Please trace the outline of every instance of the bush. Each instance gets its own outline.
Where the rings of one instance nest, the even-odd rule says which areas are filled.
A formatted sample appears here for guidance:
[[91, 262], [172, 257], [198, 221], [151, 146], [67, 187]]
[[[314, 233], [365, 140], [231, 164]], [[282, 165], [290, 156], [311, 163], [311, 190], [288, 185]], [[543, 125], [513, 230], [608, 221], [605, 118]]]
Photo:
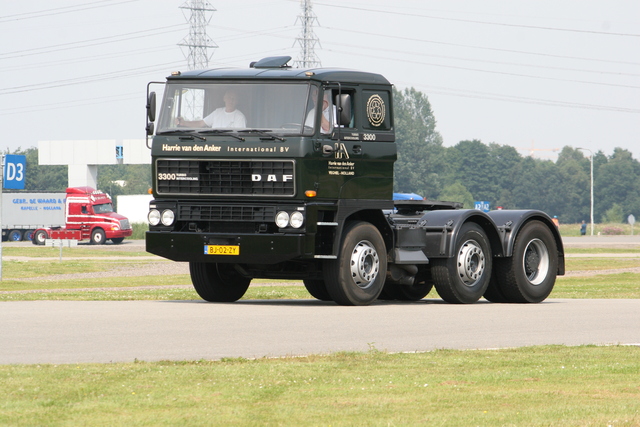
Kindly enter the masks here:
[[622, 228], [618, 227], [611, 226], [607, 226], [602, 229], [602, 234], [605, 235], [621, 235], [625, 234], [624, 230]]
[[130, 239], [144, 240], [145, 238], [145, 233], [149, 228], [147, 223], [133, 223], [132, 225], [131, 223], [132, 231], [132, 235]]
[[623, 209], [621, 205], [614, 203], [611, 208], [606, 211], [603, 218], [603, 222], [608, 223], [623, 223]]

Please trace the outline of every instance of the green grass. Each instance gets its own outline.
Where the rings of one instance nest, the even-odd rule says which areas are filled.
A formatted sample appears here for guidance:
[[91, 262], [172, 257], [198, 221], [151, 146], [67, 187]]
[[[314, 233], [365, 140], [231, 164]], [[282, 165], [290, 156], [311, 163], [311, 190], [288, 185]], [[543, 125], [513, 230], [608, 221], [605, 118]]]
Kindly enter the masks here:
[[565, 267], [567, 271], [591, 271], [615, 269], [640, 267], [640, 257], [636, 258], [611, 258], [586, 257], [582, 258], [565, 258]]
[[[62, 259], [69, 258], [96, 257], [123, 257], [154, 256], [146, 251], [133, 251], [110, 249], [106, 250], [103, 248], [97, 249], [93, 246], [89, 245], [82, 245], [71, 248], [63, 248], [62, 253]], [[33, 246], [8, 247], [4, 246], [2, 250], [3, 257], [16, 256], [34, 258], [54, 258], [59, 259], [60, 253], [60, 249], [51, 247], [33, 245]]]
[[634, 273], [621, 273], [614, 274], [567, 278], [563, 277], [559, 277], [550, 298], [572, 298], [581, 299], [585, 298], [596, 299], [636, 299], [640, 298], [640, 274]]
[[32, 278], [64, 274], [87, 273], [111, 271], [115, 269], [129, 268], [133, 268], [157, 261], [135, 261], [135, 257], [130, 260], [112, 260], [104, 257], [104, 259], [80, 260], [68, 260], [58, 261], [46, 260], [38, 261], [34, 260], [24, 261], [3, 261], [3, 279], [9, 279]]
[[543, 346], [517, 349], [460, 351], [442, 350], [418, 354], [390, 354], [373, 349], [367, 353], [340, 353], [331, 355], [252, 360], [232, 359], [213, 361], [60, 365], [0, 366], [0, 425], [176, 426], [232, 425], [359, 426], [418, 425], [441, 426], [636, 426], [640, 424], [640, 349], [636, 347], [579, 347]]

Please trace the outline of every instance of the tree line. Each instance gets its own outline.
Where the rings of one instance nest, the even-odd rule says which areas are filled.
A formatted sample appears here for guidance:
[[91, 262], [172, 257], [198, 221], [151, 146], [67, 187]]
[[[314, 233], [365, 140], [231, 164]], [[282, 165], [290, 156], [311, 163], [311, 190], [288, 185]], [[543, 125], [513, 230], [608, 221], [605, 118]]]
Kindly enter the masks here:
[[[478, 140], [464, 140], [451, 147], [444, 147], [442, 138], [436, 129], [436, 121], [427, 96], [412, 88], [394, 92], [395, 129], [398, 148], [398, 159], [396, 163], [394, 190], [400, 192], [414, 192], [431, 199], [463, 202], [466, 208], [473, 208], [474, 201], [490, 201], [492, 209], [500, 206], [506, 209], [540, 209], [566, 223], [589, 222], [590, 216], [591, 163], [589, 155], [573, 147], [564, 146], [555, 162], [520, 155], [514, 147], [492, 143], [486, 144]], [[593, 155], [594, 190], [594, 218], [596, 222], [624, 222], [629, 214], [640, 215], [640, 164], [627, 149], [615, 148], [610, 157], [599, 151]]]
[[[396, 138], [398, 149], [398, 159], [395, 165], [394, 191], [417, 193], [429, 199], [462, 202], [466, 208], [473, 208], [475, 201], [489, 201], [493, 209], [500, 206], [506, 209], [540, 209], [566, 223], [576, 223], [590, 218], [590, 158], [576, 148], [565, 146], [555, 162], [520, 155], [514, 147], [492, 143], [486, 144], [478, 140], [464, 140], [451, 147], [445, 147], [441, 136], [436, 129], [436, 120], [426, 95], [411, 87], [402, 91], [394, 90], [394, 103]], [[596, 222], [623, 222], [629, 214], [640, 215], [640, 164], [627, 149], [616, 148], [610, 157], [600, 151], [594, 154], [593, 162], [594, 176], [594, 214]], [[112, 195], [145, 194], [151, 185], [151, 165], [99, 165], [98, 170], [98, 188]], [[38, 166], [38, 151], [33, 147], [24, 150], [20, 149], [4, 154], [24, 154], [27, 160], [26, 191], [64, 191], [67, 186], [67, 166]]]

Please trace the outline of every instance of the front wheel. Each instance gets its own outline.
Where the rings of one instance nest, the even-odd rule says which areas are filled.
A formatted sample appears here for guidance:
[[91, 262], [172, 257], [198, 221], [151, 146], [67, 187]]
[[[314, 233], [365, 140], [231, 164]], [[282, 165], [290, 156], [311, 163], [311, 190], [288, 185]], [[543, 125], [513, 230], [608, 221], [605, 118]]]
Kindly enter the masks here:
[[104, 230], [101, 229], [101, 228], [97, 228], [92, 231], [91, 236], [91, 244], [97, 245], [101, 245], [105, 243], [106, 241], [106, 236]]
[[328, 293], [335, 302], [341, 305], [368, 305], [375, 301], [383, 289], [386, 275], [387, 265], [386, 246], [378, 229], [371, 224], [366, 222], [357, 221], [348, 223], [344, 230], [339, 254], [337, 260], [327, 260], [324, 269], [324, 280]]
[[500, 290], [508, 302], [521, 303], [535, 303], [540, 302], [547, 298], [554, 286], [557, 274], [558, 262], [557, 246], [550, 228], [540, 221], [531, 221], [525, 225], [517, 235], [514, 246], [513, 257], [502, 260], [496, 264], [496, 276]]
[[241, 298], [246, 292], [251, 282], [251, 278], [246, 278], [242, 276], [237, 272], [232, 264], [223, 264], [196, 262], [190, 262], [189, 266], [192, 283], [196, 291], [201, 298], [210, 302], [234, 302]]
[[111, 241], [115, 244], [120, 244], [124, 241], [124, 237], [119, 237], [121, 238], [112, 238]]
[[461, 228], [456, 239], [454, 257], [446, 259], [433, 259], [431, 271], [437, 292], [444, 301], [451, 303], [472, 303], [478, 301], [483, 295], [488, 287], [491, 276], [492, 264], [492, 255], [490, 246], [484, 230], [478, 225], [474, 223], [466, 223]]

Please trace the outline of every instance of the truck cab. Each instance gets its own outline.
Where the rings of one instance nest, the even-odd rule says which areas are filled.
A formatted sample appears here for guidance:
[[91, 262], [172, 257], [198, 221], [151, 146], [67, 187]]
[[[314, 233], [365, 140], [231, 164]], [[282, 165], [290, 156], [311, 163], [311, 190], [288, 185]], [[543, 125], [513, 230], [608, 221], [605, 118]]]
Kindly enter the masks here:
[[[534, 217], [546, 221], [545, 214], [509, 217], [502, 231], [486, 213], [461, 211], [456, 204], [417, 201], [393, 203], [393, 165], [397, 157], [391, 83], [380, 74], [334, 68], [292, 69], [287, 64], [291, 57], [271, 57], [252, 63], [248, 69], [227, 68], [173, 73], [167, 78], [156, 124], [156, 95], [147, 88], [147, 136], [151, 138], [153, 199], [149, 207], [146, 251], [176, 261], [189, 262], [192, 281], [198, 294], [207, 301], [234, 301], [241, 298], [253, 278], [300, 279], [314, 297], [347, 305], [366, 305], [379, 298], [422, 298], [432, 287], [431, 263], [442, 264], [455, 257], [459, 232], [467, 233], [470, 226], [462, 227], [465, 223], [475, 223], [485, 241], [485, 258], [494, 247], [497, 257], [508, 256], [511, 231]], [[492, 264], [489, 260], [478, 289], [468, 298], [452, 297], [453, 302], [471, 302], [482, 296], [488, 286]], [[556, 260], [557, 235], [550, 234], [555, 249], [546, 251]], [[469, 254], [469, 267], [478, 260]]]
[[43, 245], [47, 239], [65, 239], [84, 240], [89, 239], [92, 244], [103, 244], [110, 239], [113, 243], [120, 244], [126, 237], [131, 236], [132, 230], [127, 218], [114, 211], [111, 197], [107, 194], [89, 187], [70, 187], [66, 189], [65, 214], [65, 227], [38, 228], [34, 231], [32, 240], [34, 244]]

